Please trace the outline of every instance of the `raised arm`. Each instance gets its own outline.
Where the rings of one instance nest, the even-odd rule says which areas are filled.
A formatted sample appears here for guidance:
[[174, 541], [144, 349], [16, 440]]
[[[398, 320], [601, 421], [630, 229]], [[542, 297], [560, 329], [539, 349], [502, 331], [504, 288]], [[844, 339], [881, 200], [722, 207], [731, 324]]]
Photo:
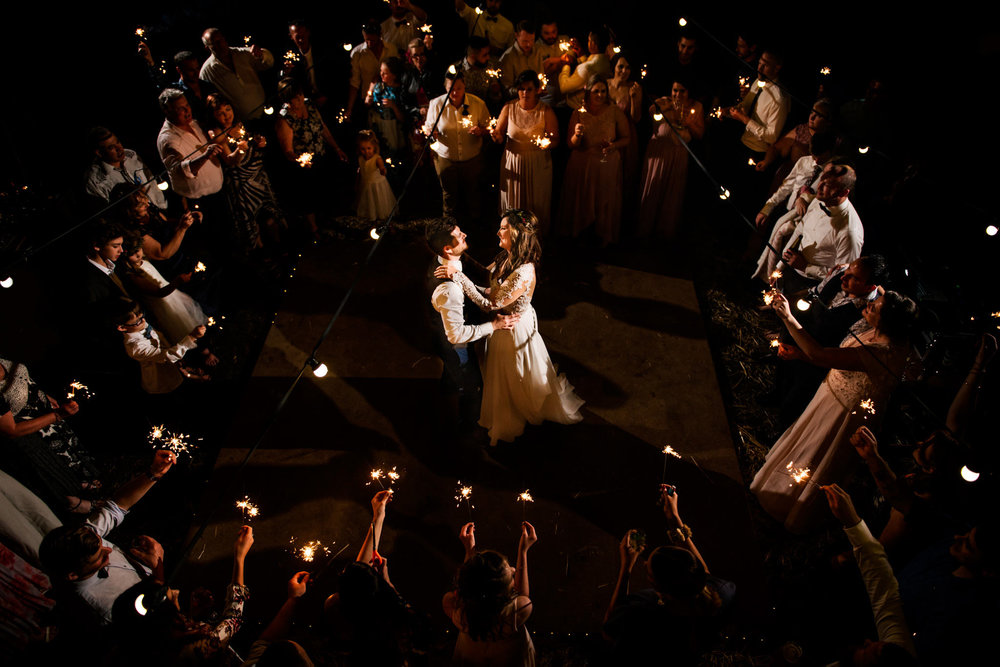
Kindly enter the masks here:
[[692, 539], [692, 531], [681, 519], [678, 508], [678, 495], [674, 486], [663, 484], [661, 488], [661, 498], [668, 527], [668, 537], [673, 545], [689, 550], [708, 574], [709, 569]]
[[786, 298], [781, 294], [776, 294], [773, 298], [771, 305], [785, 324], [787, 329], [809, 362], [822, 367], [854, 371], [868, 370], [861, 355], [867, 353], [861, 347], [841, 348], [828, 348], [821, 345], [812, 337], [792, 315]]
[[997, 350], [997, 341], [991, 334], [984, 334], [981, 340], [977, 354], [965, 380], [957, 392], [949, 408], [946, 420], [946, 426], [955, 436], [962, 437], [966, 429], [977, 399], [986, 370]]
[[376, 551], [378, 542], [380, 541], [387, 503], [391, 500], [392, 494], [390, 490], [381, 490], [373, 498], [371, 502], [373, 517], [367, 535], [356, 560], [366, 564], [371, 564]]
[[[198, 211], [187, 211], [180, 219], [170, 240], [164, 245], [148, 234], [143, 236], [143, 251], [147, 258], [154, 261], [160, 261], [169, 259], [179, 250], [188, 229], [196, 222], [202, 220], [202, 213]], [[160, 215], [158, 212], [150, 215]]]
[[629, 588], [629, 579], [632, 571], [645, 545], [636, 546], [633, 536], [639, 532], [633, 529], [628, 531], [623, 538], [619, 546], [620, 564], [618, 575], [612, 597], [603, 619], [602, 626], [607, 624], [614, 609], [628, 594]]
[[123, 510], [128, 510], [140, 500], [153, 486], [159, 480], [165, 475], [176, 461], [176, 456], [172, 450], [159, 450], [155, 454], [148, 473], [143, 473], [137, 476], [117, 489], [110, 499]]

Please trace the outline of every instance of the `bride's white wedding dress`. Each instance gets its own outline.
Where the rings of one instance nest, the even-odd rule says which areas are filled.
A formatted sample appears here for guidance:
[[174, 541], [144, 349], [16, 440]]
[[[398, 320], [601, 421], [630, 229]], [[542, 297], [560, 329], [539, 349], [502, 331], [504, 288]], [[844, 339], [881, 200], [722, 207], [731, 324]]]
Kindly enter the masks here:
[[565, 376], [557, 374], [538, 329], [537, 319], [531, 301], [535, 285], [535, 266], [529, 263], [518, 268], [500, 284], [491, 276], [490, 299], [484, 295], [484, 289], [476, 286], [461, 271], [452, 277], [460, 284], [468, 298], [485, 311], [499, 311], [508, 314], [516, 313], [521, 317], [512, 330], [495, 330], [487, 340], [482, 408], [479, 424], [488, 429], [492, 445], [499, 440], [512, 441], [524, 431], [525, 423], [539, 424], [544, 420], [573, 425], [583, 419], [578, 410], [585, 403], [573, 391]]

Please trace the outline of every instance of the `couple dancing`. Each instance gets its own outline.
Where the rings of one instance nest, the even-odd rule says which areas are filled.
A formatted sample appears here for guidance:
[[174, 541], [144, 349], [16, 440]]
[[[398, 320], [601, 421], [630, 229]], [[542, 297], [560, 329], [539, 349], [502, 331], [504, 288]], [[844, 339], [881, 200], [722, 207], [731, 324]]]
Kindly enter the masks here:
[[[489, 288], [478, 287], [463, 273], [461, 259], [468, 247], [466, 236], [451, 218], [428, 230], [427, 241], [438, 256], [429, 275], [432, 307], [440, 316], [439, 352], [445, 363], [443, 378], [446, 388], [459, 392], [460, 421], [470, 417], [469, 401], [483, 387], [479, 423], [489, 431], [491, 446], [501, 440], [510, 441], [522, 434], [526, 422], [539, 425], [544, 419], [570, 425], [582, 420], [579, 410], [583, 403], [563, 375], [557, 375], [538, 329], [538, 322], [531, 302], [536, 284], [535, 266], [542, 254], [537, 234], [538, 219], [530, 212], [514, 209], [503, 214], [498, 234], [501, 250], [491, 268]], [[472, 325], [465, 323], [463, 291], [469, 301], [494, 317], [486, 324]], [[478, 362], [469, 345], [481, 338], [487, 338], [484, 375], [480, 377]]]

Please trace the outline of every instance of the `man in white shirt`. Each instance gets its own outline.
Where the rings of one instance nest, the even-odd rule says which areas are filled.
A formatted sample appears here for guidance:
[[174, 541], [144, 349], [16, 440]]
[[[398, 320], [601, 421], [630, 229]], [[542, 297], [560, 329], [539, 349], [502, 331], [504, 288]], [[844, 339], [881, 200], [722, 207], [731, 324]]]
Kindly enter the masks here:
[[482, 382], [477, 358], [472, 347], [474, 342], [490, 335], [497, 329], [513, 329], [520, 316], [498, 314], [490, 321], [480, 324], [466, 324], [464, 311], [465, 297], [460, 285], [455, 281], [436, 278], [433, 271], [441, 265], [451, 265], [461, 272], [463, 255], [468, 249], [466, 235], [453, 218], [447, 218], [429, 227], [425, 235], [428, 245], [437, 255], [430, 265], [426, 277], [432, 310], [431, 321], [435, 334], [435, 347], [444, 364], [441, 381], [446, 395], [457, 396], [458, 423], [472, 427], [478, 419]]
[[381, 33], [383, 41], [394, 46], [397, 52], [401, 54], [406, 52], [411, 41], [415, 38], [421, 38], [423, 34], [420, 29], [426, 22], [427, 14], [423, 9], [413, 4], [408, 0], [388, 0], [391, 16], [381, 23]]
[[217, 193], [222, 189], [223, 175], [220, 159], [221, 149], [216, 143], [211, 143], [193, 116], [188, 100], [180, 90], [167, 88], [159, 96], [160, 106], [166, 117], [157, 139], [157, 146], [162, 161], [167, 168], [174, 191], [188, 199], [197, 200]]
[[[856, 174], [851, 166], [829, 163], [824, 169], [817, 187], [816, 197], [812, 202], [785, 246], [782, 255], [782, 261], [793, 270], [783, 272], [783, 291], [788, 294], [813, 286], [826, 277], [828, 271], [838, 265], [852, 262], [860, 256], [864, 240], [864, 230], [862, 222], [848, 197], [856, 181]], [[764, 253], [772, 252], [767, 248]]]
[[202, 43], [212, 53], [202, 66], [199, 78], [212, 84], [229, 99], [238, 118], [244, 121], [262, 118], [266, 95], [257, 72], [268, 69], [274, 65], [273, 55], [267, 50], [255, 45], [240, 48], [230, 47], [223, 33], [217, 28], [209, 28], [202, 34]]
[[455, 0], [456, 11], [468, 26], [469, 36], [475, 35], [486, 38], [489, 42], [492, 56], [498, 57], [510, 47], [514, 40], [514, 25], [505, 17], [499, 13], [502, 6], [502, 0], [486, 0], [485, 14], [481, 9], [469, 7], [463, 0]]
[[554, 108], [558, 105], [563, 105], [563, 98], [559, 88], [558, 76], [563, 65], [571, 60], [569, 52], [561, 50], [560, 43], [569, 44], [569, 37], [558, 33], [558, 25], [554, 18], [543, 18], [540, 24], [539, 38], [533, 46], [533, 50], [538, 52], [542, 60], [542, 70], [547, 78], [547, 83], [539, 99]]
[[815, 196], [814, 186], [817, 185], [824, 165], [831, 158], [836, 142], [836, 136], [832, 133], [817, 133], [810, 141], [810, 154], [800, 158], [775, 192], [768, 198], [755, 219], [758, 229], [765, 229], [768, 221], [772, 215], [781, 216], [779, 223], [784, 222], [784, 216], [789, 214], [800, 217], [804, 214], [809, 204]]
[[750, 89], [740, 104], [727, 110], [729, 117], [743, 123], [746, 127], [741, 139], [744, 146], [758, 156], [757, 160], [763, 159], [768, 148], [779, 139], [789, 110], [790, 98], [783, 90], [778, 79], [783, 63], [782, 58], [772, 50], [764, 50], [758, 62], [758, 76], [751, 85]]
[[489, 132], [488, 128], [491, 117], [483, 100], [466, 92], [462, 73], [449, 71], [445, 77], [445, 89], [451, 91], [430, 101], [423, 131], [425, 135], [434, 139], [430, 146], [433, 152], [434, 165], [443, 191], [443, 215], [471, 223], [479, 222], [481, 210], [482, 137]]
[[520, 21], [517, 25], [514, 44], [504, 52], [500, 59], [500, 64], [502, 72], [501, 80], [507, 99], [517, 99], [516, 79], [523, 71], [532, 70], [539, 74], [544, 74], [544, 60], [541, 52], [534, 48], [536, 43], [534, 26], [528, 21]]
[[163, 550], [157, 541], [147, 536], [137, 538], [127, 553], [105, 537], [123, 521], [128, 512], [169, 470], [176, 461], [176, 455], [167, 449], [156, 452], [148, 473], [139, 475], [116, 490], [112, 497], [96, 507], [83, 524], [60, 526], [47, 534], [39, 547], [40, 559], [57, 592], [68, 603], [83, 603], [83, 607], [98, 625], [109, 625], [112, 620], [112, 606], [119, 595], [146, 577], [153, 576], [163, 580]]
[[390, 58], [399, 56], [399, 52], [394, 45], [384, 42], [381, 33], [381, 24], [371, 22], [364, 25], [362, 29], [363, 43], [353, 48], [350, 54], [351, 69], [348, 98], [346, 110], [346, 120], [350, 121], [361, 92], [361, 98], [362, 103], [372, 83], [380, 81], [380, 71], [381, 63]]
[[90, 140], [94, 150], [95, 158], [87, 174], [86, 192], [108, 202], [111, 191], [117, 185], [123, 183], [134, 185], [146, 184], [144, 190], [151, 203], [161, 210], [166, 210], [167, 205], [163, 192], [158, 189], [156, 181], [152, 179], [153, 174], [134, 151], [124, 148], [115, 134], [103, 127], [94, 127], [90, 133]]

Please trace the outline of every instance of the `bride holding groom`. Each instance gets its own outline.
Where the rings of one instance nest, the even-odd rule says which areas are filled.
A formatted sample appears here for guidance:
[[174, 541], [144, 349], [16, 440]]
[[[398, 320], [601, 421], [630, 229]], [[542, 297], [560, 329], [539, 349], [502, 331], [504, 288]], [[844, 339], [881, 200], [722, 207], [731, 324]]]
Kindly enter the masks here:
[[[450, 243], [441, 243], [447, 229], [428, 230], [428, 241], [439, 257], [434, 277], [441, 281], [452, 280], [470, 301], [487, 313], [498, 315], [486, 325], [470, 326], [455, 327], [456, 305], [447, 295], [458, 291], [443, 281], [433, 292], [432, 305], [441, 315], [448, 342], [463, 345], [481, 337], [487, 337], [481, 408], [479, 423], [489, 431], [491, 446], [500, 440], [511, 441], [523, 433], [525, 423], [540, 424], [544, 419], [568, 425], [582, 420], [579, 409], [585, 403], [574, 392], [564, 375], [557, 374], [538, 328], [537, 318], [531, 302], [536, 284], [536, 265], [541, 256], [541, 248], [536, 234], [538, 221], [530, 212], [514, 209], [503, 214], [498, 232], [500, 251], [490, 269], [490, 284], [488, 288], [476, 286], [463, 272], [460, 259], [466, 248], [465, 234], [451, 220]], [[446, 358], [446, 378], [449, 372]], [[449, 329], [461, 332], [454, 335]]]

